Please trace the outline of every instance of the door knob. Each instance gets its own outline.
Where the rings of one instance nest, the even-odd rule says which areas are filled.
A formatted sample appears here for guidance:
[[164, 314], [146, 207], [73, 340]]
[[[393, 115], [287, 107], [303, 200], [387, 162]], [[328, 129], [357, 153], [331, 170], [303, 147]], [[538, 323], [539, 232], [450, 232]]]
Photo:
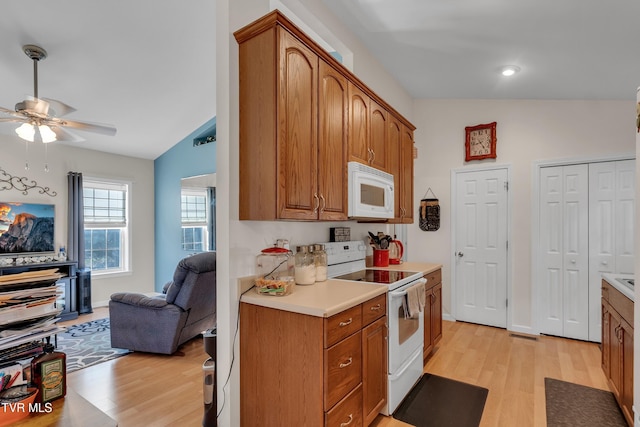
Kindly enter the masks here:
[[463, 257], [464, 256], [463, 252], [458, 252], [455, 254], [459, 257]]

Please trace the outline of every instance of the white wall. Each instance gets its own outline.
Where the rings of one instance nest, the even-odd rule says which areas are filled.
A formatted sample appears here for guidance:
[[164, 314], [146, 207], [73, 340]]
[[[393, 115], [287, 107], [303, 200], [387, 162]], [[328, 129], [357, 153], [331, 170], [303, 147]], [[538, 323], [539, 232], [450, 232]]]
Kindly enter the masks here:
[[[238, 293], [237, 278], [253, 274], [256, 254], [276, 237], [289, 238], [293, 244], [328, 240], [330, 223], [268, 222], [239, 221], [238, 210], [239, 200], [238, 137], [238, 47], [232, 33], [270, 11], [270, 0], [222, 0], [217, 2], [216, 18], [217, 116], [218, 151], [217, 155], [218, 199], [217, 224], [229, 224], [228, 228], [217, 232], [218, 262], [218, 352], [217, 357], [219, 393], [218, 407], [221, 411], [219, 426], [239, 426], [239, 383], [237, 338], [233, 339], [237, 331]], [[310, 0], [302, 1], [288, 0], [281, 2], [297, 14], [318, 17], [304, 22], [310, 27], [321, 26], [330, 30], [354, 53], [353, 62], [355, 71], [362, 80], [410, 120], [413, 103], [411, 98], [384, 70], [326, 8], [321, 0]], [[352, 236], [363, 235], [369, 227], [351, 222]], [[235, 360], [229, 383], [225, 385], [232, 361]], [[302, 13], [305, 8], [313, 13]], [[323, 28], [318, 28], [317, 32], [322, 34]]]
[[[409, 226], [410, 261], [426, 260], [443, 264], [443, 302], [445, 312], [451, 313], [451, 255], [454, 250], [451, 240], [451, 200], [450, 177], [451, 169], [496, 164], [511, 165], [512, 179], [509, 188], [513, 206], [511, 230], [512, 266], [512, 300], [509, 304], [514, 328], [526, 331], [533, 326], [532, 311], [531, 258], [532, 168], [533, 162], [541, 160], [603, 156], [618, 154], [635, 154], [634, 103], [630, 101], [549, 101], [527, 100], [416, 100], [414, 107], [415, 141], [420, 156], [415, 163], [415, 180], [414, 203], [418, 203], [430, 186], [439, 199], [441, 208], [441, 228], [435, 232], [422, 232], [417, 222]], [[465, 126], [497, 121], [497, 159], [464, 163]]]
[[[112, 293], [121, 291], [146, 292], [153, 292], [153, 243], [154, 239], [153, 190], [153, 161], [109, 154], [101, 152], [66, 146], [61, 143], [40, 144], [30, 143], [27, 155], [24, 142], [16, 136], [0, 134], [0, 146], [2, 150], [0, 168], [15, 176], [24, 176], [40, 185], [49, 187], [58, 194], [54, 197], [43, 195], [32, 189], [27, 196], [16, 190], [8, 190], [0, 191], [1, 201], [44, 203], [55, 204], [55, 236], [56, 248], [63, 243], [66, 247], [67, 233], [67, 175], [69, 171], [82, 172], [84, 176], [121, 179], [131, 181], [131, 236], [132, 242], [131, 273], [109, 278], [92, 277], [92, 303], [96, 306], [106, 303]], [[45, 150], [50, 172], [44, 172]], [[30, 170], [25, 170], [25, 156], [29, 159]]]

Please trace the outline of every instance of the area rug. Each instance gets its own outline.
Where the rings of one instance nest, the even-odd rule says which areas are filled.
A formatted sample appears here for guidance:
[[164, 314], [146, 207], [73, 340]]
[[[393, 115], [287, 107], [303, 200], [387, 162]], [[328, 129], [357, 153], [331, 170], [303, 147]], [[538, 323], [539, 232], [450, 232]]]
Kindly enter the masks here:
[[545, 378], [545, 390], [547, 427], [572, 426], [617, 427], [628, 427], [613, 394], [607, 391], [550, 378]]
[[66, 355], [67, 374], [68, 373], [104, 362], [130, 353], [130, 350], [113, 348], [111, 347], [110, 338], [110, 323], [108, 318], [105, 318], [67, 327], [67, 331], [57, 335], [57, 351], [63, 351]]
[[417, 427], [439, 426], [464, 427], [477, 427], [480, 423], [486, 399], [489, 391], [484, 388], [434, 375], [425, 373], [420, 380], [412, 389], [392, 416], [399, 420]]

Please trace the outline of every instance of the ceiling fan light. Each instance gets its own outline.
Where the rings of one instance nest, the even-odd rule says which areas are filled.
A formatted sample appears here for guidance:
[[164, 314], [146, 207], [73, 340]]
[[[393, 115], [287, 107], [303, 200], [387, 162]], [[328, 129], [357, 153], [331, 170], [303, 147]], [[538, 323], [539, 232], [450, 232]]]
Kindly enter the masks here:
[[27, 141], [33, 142], [34, 140], [35, 129], [34, 128], [30, 123], [23, 123], [22, 125], [18, 127], [15, 131], [19, 137]]
[[[30, 142], [34, 142], [35, 138], [35, 126], [30, 123], [24, 123], [15, 130], [19, 137], [25, 140]], [[38, 128], [43, 143], [47, 143], [51, 142], [56, 141], [57, 137], [55, 133], [49, 126], [45, 125], [39, 125]]]
[[39, 128], [43, 143], [47, 143], [51, 142], [56, 141], [57, 138], [56, 135], [50, 127], [46, 125], [40, 125]]

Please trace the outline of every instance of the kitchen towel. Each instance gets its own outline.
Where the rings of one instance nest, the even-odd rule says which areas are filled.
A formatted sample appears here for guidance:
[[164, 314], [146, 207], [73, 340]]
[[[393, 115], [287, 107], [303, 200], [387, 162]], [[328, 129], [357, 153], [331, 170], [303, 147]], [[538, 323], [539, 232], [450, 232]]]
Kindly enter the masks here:
[[419, 318], [419, 313], [423, 311], [425, 303], [425, 285], [422, 281], [412, 286], [407, 289], [407, 293], [405, 297], [406, 301], [405, 318]]

